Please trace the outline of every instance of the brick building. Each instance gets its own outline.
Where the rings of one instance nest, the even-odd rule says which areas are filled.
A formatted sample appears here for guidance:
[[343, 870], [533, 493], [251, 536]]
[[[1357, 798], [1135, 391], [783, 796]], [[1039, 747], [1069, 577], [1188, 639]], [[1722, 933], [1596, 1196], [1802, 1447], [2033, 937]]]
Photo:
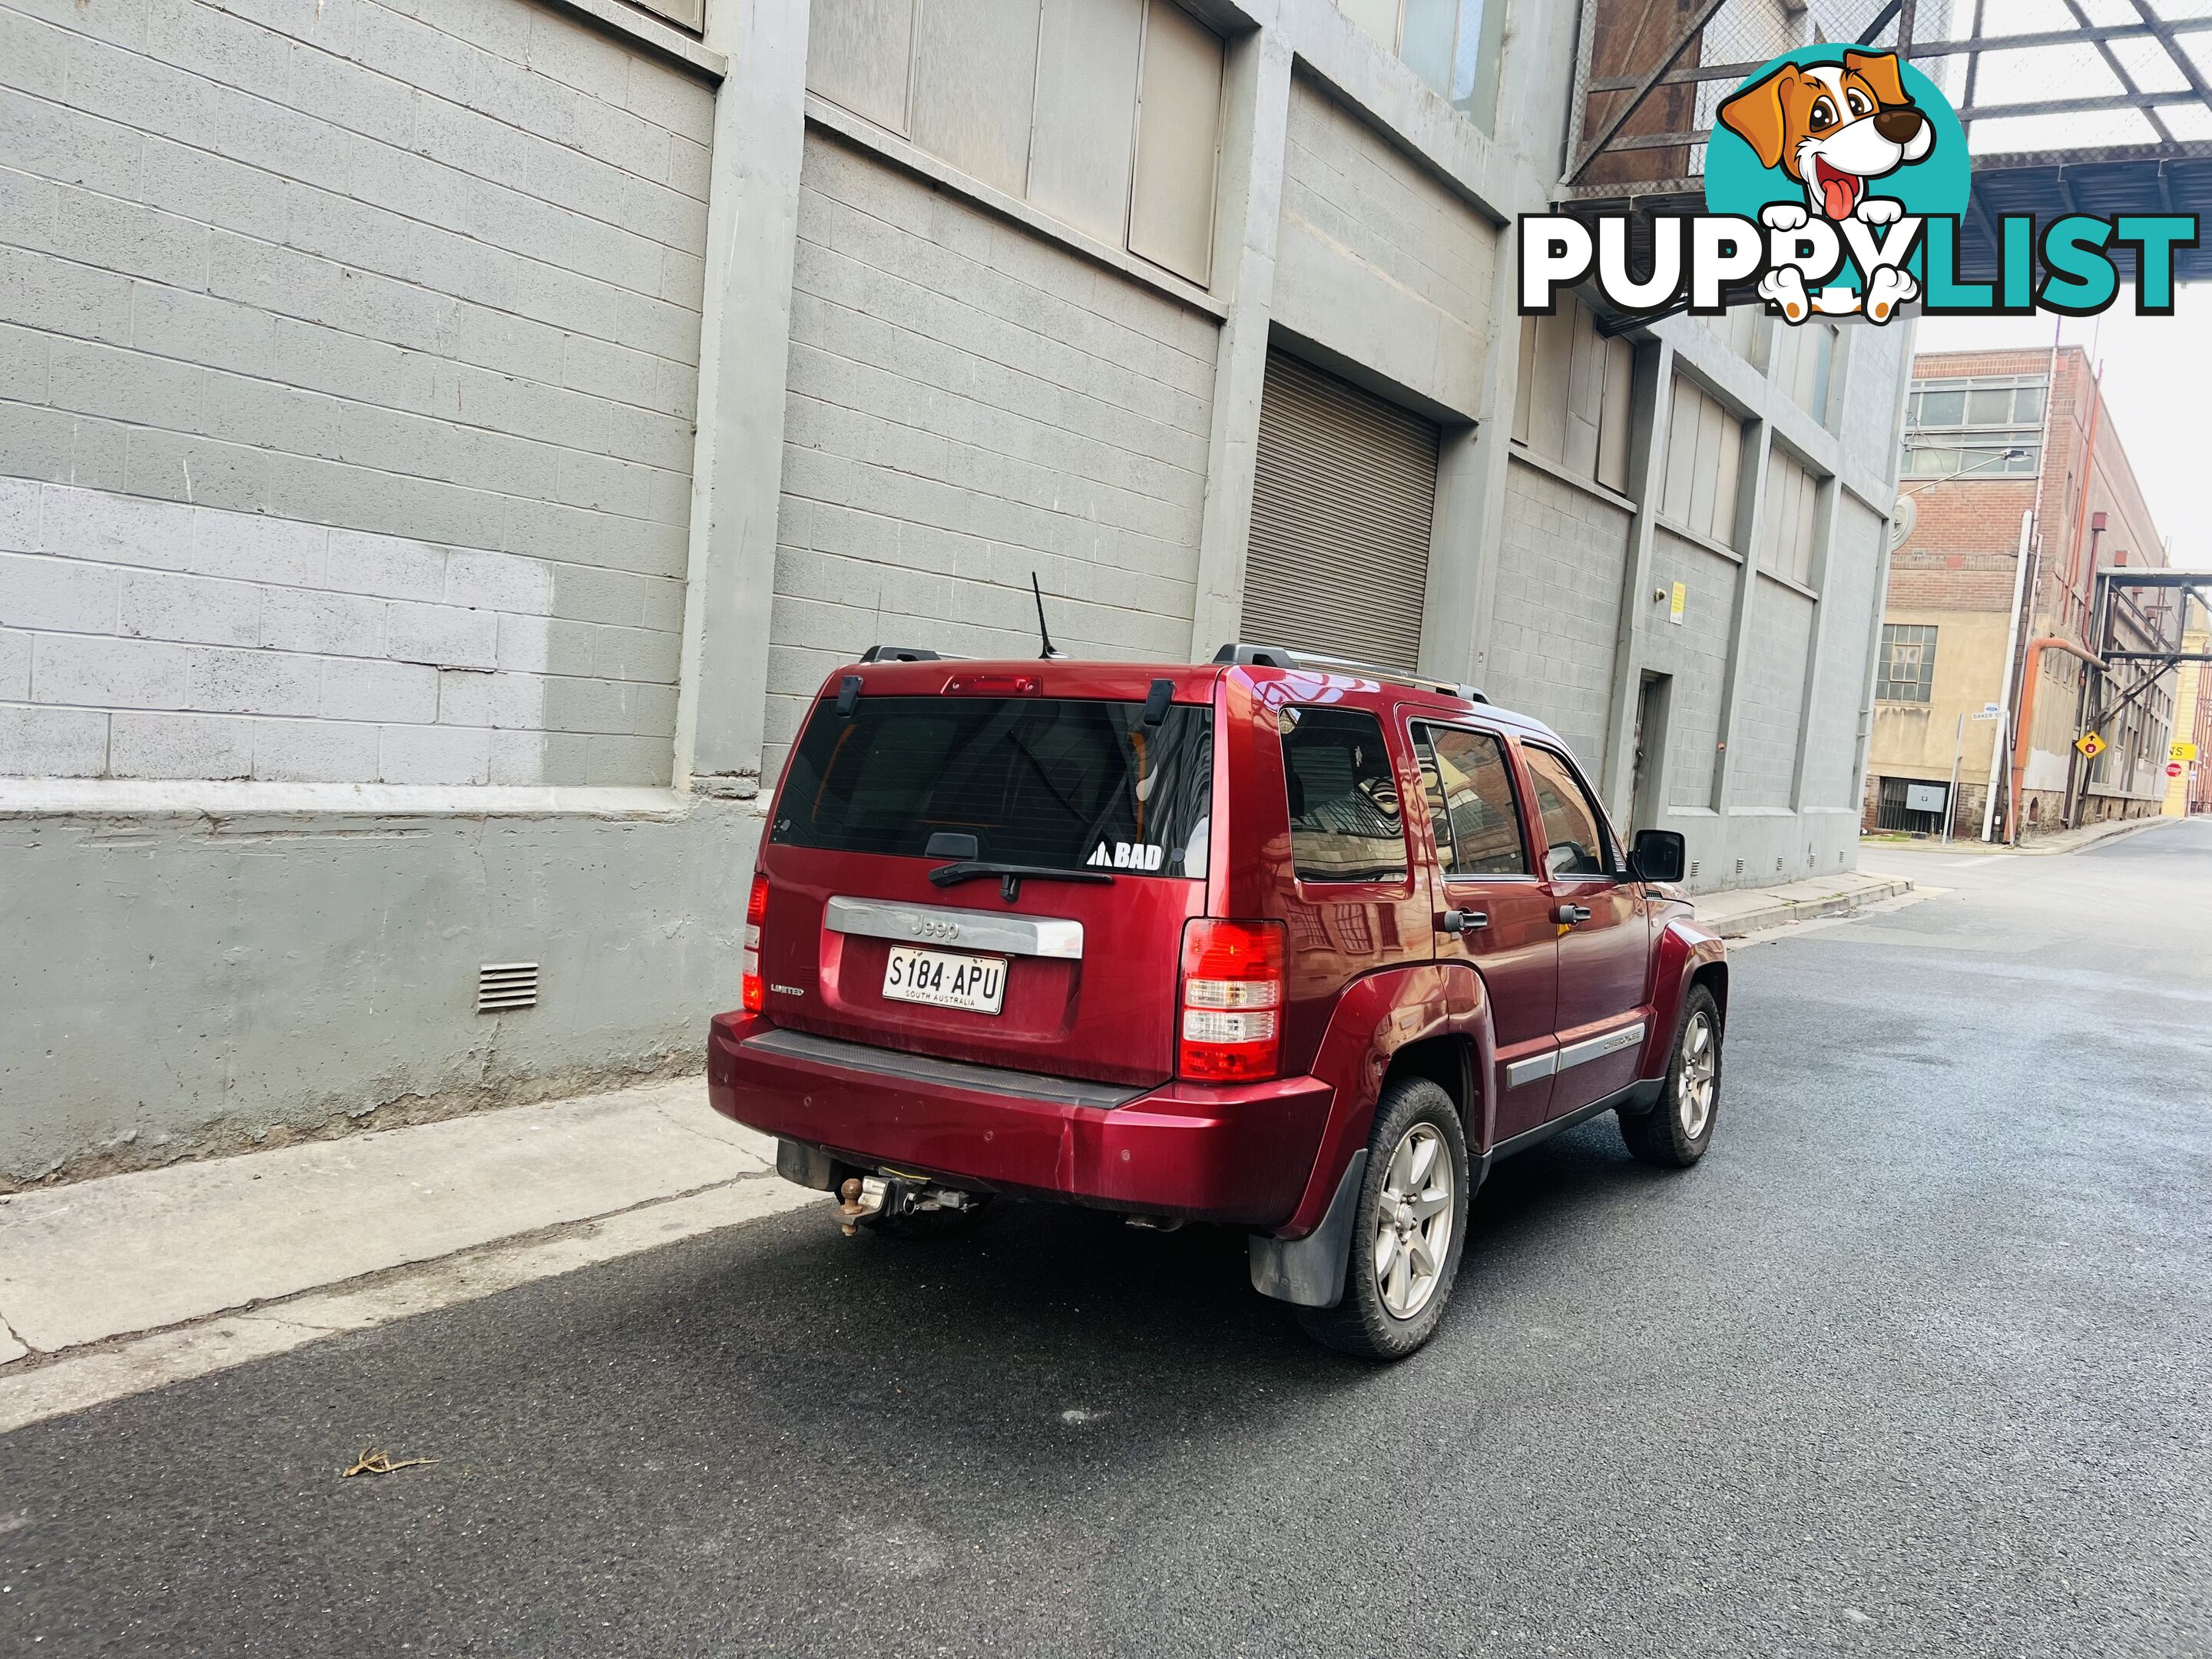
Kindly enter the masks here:
[[[1911, 331], [1679, 317], [1612, 337], [1583, 309], [1525, 325], [1515, 304], [1512, 225], [1556, 194], [1578, 47], [1577, 7], [1485, 0], [1009, 0], [990, 5], [866, 0], [0, 0], [0, 1183], [97, 1152], [131, 1159], [366, 1113], [437, 1112], [695, 1063], [707, 1016], [733, 1004], [760, 803], [822, 674], [881, 639], [970, 654], [1034, 652], [1033, 570], [1066, 651], [1188, 661], [1240, 635], [1472, 681], [1559, 726], [1627, 823], [1685, 832], [1698, 888], [1837, 870], [1856, 856], [1863, 727]], [[1876, 6], [1747, 7], [1747, 56], [1861, 31]]]
[[[2165, 548], [2129, 462], [2118, 424], [2079, 347], [2057, 349], [1926, 353], [1916, 357], [1907, 404], [1899, 499], [1880, 647], [1863, 810], [1865, 827], [1939, 833], [1948, 802], [1954, 835], [1979, 836], [1994, 781], [1996, 832], [2004, 836], [2009, 795], [2016, 791], [2023, 832], [2159, 811], [2177, 682], [2171, 672], [2100, 729], [2110, 749], [2091, 763], [2074, 745], [2112, 687], [2072, 652], [2096, 653], [2097, 568], [2165, 565]], [[2170, 596], [2142, 604], [2116, 593], [2109, 619], [2112, 645], [2136, 650], [2179, 635]], [[2022, 617], [2011, 628], [2025, 516], [2028, 515]], [[1948, 799], [1954, 765], [1960, 780], [1956, 800]]]

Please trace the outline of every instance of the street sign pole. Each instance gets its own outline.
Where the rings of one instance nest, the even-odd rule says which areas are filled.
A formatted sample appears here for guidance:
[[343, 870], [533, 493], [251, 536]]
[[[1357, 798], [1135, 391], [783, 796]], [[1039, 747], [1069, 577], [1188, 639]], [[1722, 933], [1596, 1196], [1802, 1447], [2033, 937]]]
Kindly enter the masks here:
[[1957, 812], [1957, 797], [1963, 753], [1964, 728], [1967, 717], [1963, 709], [1958, 716], [1954, 741], [1954, 757], [1946, 801], [1944, 830], [1942, 840], [1947, 842], [1952, 839]]
[[[2034, 514], [2032, 509], [2022, 514], [2002, 673], [1999, 689], [1997, 724], [1993, 732], [1990, 775], [1980, 838], [1984, 842], [1993, 842], [1997, 799], [2000, 790], [2006, 787], [2005, 769], [2014, 680], [2024, 599], [2027, 582]], [[2054, 334], [2052, 361], [2054, 380], [2057, 353], [2057, 337]], [[2016, 840], [2008, 810], [2007, 835]], [[2039, 459], [2037, 478], [2039, 489], [2042, 463]]]

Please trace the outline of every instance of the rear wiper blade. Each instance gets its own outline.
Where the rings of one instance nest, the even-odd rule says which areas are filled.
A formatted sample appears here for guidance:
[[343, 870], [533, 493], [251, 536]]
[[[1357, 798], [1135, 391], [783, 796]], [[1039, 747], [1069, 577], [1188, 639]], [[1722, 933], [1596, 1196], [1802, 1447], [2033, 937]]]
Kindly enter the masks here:
[[928, 880], [940, 887], [951, 887], [975, 879], [996, 877], [1000, 879], [1002, 896], [1010, 903], [1018, 898], [1021, 880], [1041, 879], [1093, 884], [1110, 884], [1115, 878], [1105, 872], [1085, 869], [1066, 869], [979, 860], [963, 860], [939, 866], [929, 872]]

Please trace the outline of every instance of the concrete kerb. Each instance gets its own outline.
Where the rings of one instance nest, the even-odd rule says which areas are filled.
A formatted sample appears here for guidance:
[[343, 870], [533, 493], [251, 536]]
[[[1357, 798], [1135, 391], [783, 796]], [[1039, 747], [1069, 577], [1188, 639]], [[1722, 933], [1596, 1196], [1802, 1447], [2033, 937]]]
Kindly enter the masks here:
[[617, 1212], [580, 1219], [426, 1261], [411, 1263], [149, 1331], [128, 1334], [48, 1354], [21, 1355], [21, 1345], [0, 1338], [0, 1437], [33, 1423], [268, 1358], [336, 1334], [366, 1330], [701, 1235], [743, 1225], [822, 1201], [823, 1197], [764, 1171], [670, 1199], [652, 1200]]
[[1726, 939], [1735, 939], [1797, 923], [1828, 917], [1855, 915], [1869, 905], [1914, 894], [1916, 883], [1902, 878], [1867, 882], [1847, 890], [1805, 899], [1789, 899], [1740, 911], [1711, 902], [1714, 895], [1698, 905], [1699, 921]]

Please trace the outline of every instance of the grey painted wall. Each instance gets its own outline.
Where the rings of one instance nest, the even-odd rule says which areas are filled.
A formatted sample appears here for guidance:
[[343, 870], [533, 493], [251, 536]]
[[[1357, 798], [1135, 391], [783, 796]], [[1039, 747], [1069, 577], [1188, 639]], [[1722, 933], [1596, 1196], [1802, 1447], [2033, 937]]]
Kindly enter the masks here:
[[1672, 676], [1668, 712], [1667, 799], [1676, 807], [1704, 808], [1710, 805], [1720, 735], [1720, 717], [1735, 593], [1741, 573], [1740, 562], [1662, 528], [1656, 535], [1653, 562], [1655, 591], [1680, 583], [1687, 588], [1682, 622], [1670, 621], [1670, 605], [1654, 601], [1643, 609], [1641, 619], [1651, 671]]
[[1542, 719], [1565, 738], [1585, 768], [1595, 771], [1603, 753], [1618, 616], [1631, 515], [1614, 503], [1522, 461], [1510, 465], [1504, 525], [1499, 545], [1496, 605], [1486, 693], [1494, 701]]
[[1048, 594], [1055, 644], [1072, 653], [1172, 659], [1188, 648], [1218, 326], [1214, 319], [818, 132], [808, 137], [800, 203], [770, 680], [770, 776], [826, 672], [884, 637], [974, 655], [1035, 652], [1034, 569]]
[[0, 663], [28, 651], [28, 678], [0, 678], [0, 773], [402, 782], [665, 783], [673, 730], [713, 96], [702, 79], [528, 0], [332, 0], [237, 11], [193, 0], [0, 0], [0, 474], [55, 483], [26, 530], [21, 504], [0, 515]]
[[1738, 726], [1735, 805], [1749, 808], [1782, 809], [1789, 807], [1800, 733], [1800, 718], [1816, 606], [1804, 595], [1761, 574], [1753, 601], [1755, 614], [1743, 712]]
[[[736, 1004], [744, 904], [756, 827], [750, 812], [728, 804], [637, 790], [632, 811], [347, 814], [244, 810], [188, 817], [118, 813], [0, 816], [0, 937], [39, 945], [0, 954], [0, 1183], [34, 1179], [60, 1164], [106, 1155], [130, 1166], [203, 1146], [246, 1145], [276, 1125], [306, 1131], [351, 1115], [374, 1122], [589, 1087], [633, 1071], [696, 1063], [708, 1014]], [[521, 1012], [481, 1017], [473, 1011], [477, 966], [519, 960], [542, 964], [541, 1006]]]
[[1360, 378], [1372, 376], [1471, 419], [1479, 410], [1498, 236], [1494, 228], [1397, 146], [1302, 76], [1291, 85], [1273, 315], [1278, 325], [1341, 356]]
[[1829, 656], [1822, 662], [1822, 684], [1810, 711], [1805, 800], [1808, 810], [1856, 813], [1860, 784], [1856, 757], [1861, 700], [1872, 665], [1867, 657], [1871, 637], [1869, 622], [1883, 597], [1877, 589], [1888, 522], [1859, 501], [1846, 497], [1842, 503], [1824, 579], [1823, 609], [1830, 617]]

